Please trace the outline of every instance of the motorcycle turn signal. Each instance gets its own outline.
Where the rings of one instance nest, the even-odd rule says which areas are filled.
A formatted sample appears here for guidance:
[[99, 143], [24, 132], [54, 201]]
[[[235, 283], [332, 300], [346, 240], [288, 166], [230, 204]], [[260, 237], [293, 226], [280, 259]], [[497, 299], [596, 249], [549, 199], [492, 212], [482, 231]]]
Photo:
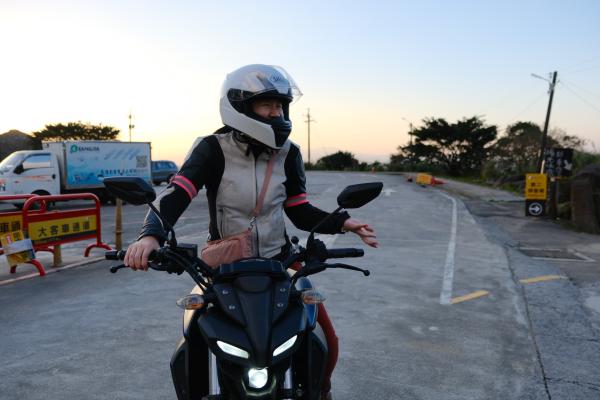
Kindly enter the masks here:
[[203, 296], [198, 294], [191, 294], [179, 299], [176, 303], [178, 307], [188, 310], [194, 310], [199, 309], [203, 307], [205, 303]]
[[324, 303], [326, 299], [324, 295], [323, 295], [319, 292], [316, 290], [312, 289], [310, 290], [302, 291], [301, 298], [304, 304], [319, 304]]

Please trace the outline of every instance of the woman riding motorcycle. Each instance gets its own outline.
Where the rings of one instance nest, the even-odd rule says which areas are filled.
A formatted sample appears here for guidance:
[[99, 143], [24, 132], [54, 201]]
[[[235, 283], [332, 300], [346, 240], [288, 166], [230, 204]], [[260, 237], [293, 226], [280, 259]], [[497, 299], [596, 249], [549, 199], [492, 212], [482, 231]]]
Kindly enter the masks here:
[[[175, 223], [202, 187], [206, 187], [210, 218], [208, 240], [217, 240], [240, 232], [247, 228], [265, 177], [265, 172], [270, 159], [275, 157], [273, 168], [261, 211], [254, 221], [252, 231], [253, 256], [284, 260], [289, 253], [291, 245], [285, 229], [283, 211], [297, 228], [309, 231], [328, 214], [309, 203], [306, 192], [304, 166], [299, 147], [288, 139], [292, 126], [289, 114], [289, 104], [302, 95], [290, 75], [282, 67], [256, 64], [245, 66], [228, 74], [222, 87], [220, 103], [220, 113], [224, 126], [209, 136], [196, 140], [181, 169], [155, 201], [156, 206], [171, 225]], [[123, 263], [133, 269], [148, 270], [148, 255], [166, 240], [167, 234], [155, 212], [149, 211], [138, 239], [128, 249]], [[349, 231], [356, 233], [368, 245], [374, 247], [378, 245], [373, 229], [366, 224], [352, 218], [345, 211], [337, 214], [319, 227], [317, 233], [334, 234]], [[318, 321], [326, 334], [329, 356], [321, 398], [330, 399], [330, 379], [338, 356], [338, 339], [324, 307], [319, 304]]]

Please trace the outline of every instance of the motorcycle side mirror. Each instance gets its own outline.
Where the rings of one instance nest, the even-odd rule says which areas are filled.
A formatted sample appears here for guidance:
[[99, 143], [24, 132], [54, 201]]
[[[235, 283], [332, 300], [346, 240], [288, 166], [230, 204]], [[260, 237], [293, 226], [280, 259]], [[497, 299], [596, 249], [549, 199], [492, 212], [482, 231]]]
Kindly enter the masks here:
[[139, 177], [110, 177], [104, 179], [103, 183], [107, 190], [113, 195], [124, 200], [129, 203], [135, 205], [150, 204], [156, 199], [156, 194], [154, 190], [146, 181]]
[[337, 197], [338, 207], [335, 211], [319, 222], [311, 231], [307, 240], [307, 249], [311, 247], [314, 240], [314, 234], [321, 225], [343, 208], [350, 209], [361, 207], [377, 197], [381, 193], [383, 186], [383, 182], [372, 182], [347, 186]]
[[347, 186], [337, 197], [337, 202], [340, 207], [347, 209], [359, 208], [373, 200], [381, 193], [383, 186], [383, 182], [372, 182], [368, 183], [364, 183]]

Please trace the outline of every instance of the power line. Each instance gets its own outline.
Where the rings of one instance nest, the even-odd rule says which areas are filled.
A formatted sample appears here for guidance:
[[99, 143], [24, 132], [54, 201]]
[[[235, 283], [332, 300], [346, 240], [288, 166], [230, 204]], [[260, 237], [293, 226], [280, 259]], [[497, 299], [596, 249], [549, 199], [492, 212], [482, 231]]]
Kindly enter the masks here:
[[535, 83], [531, 82], [527, 87], [519, 86], [518, 89], [518, 93], [516, 92], [517, 88], [512, 88], [515, 90], [505, 94], [505, 96], [499, 98], [494, 101], [487, 102], [487, 107], [481, 107], [480, 112], [475, 115], [487, 115], [491, 114], [487, 111], [503, 107], [510, 101], [517, 97], [521, 93], [528, 91], [532, 89]]
[[561, 83], [563, 87], [564, 87], [572, 93], [582, 101], [592, 108], [596, 111], [600, 113], [600, 108], [596, 106], [580, 95], [571, 88], [562, 82]]
[[508, 120], [511, 121], [516, 120], [517, 118], [527, 111], [536, 104], [543, 98], [546, 96], [546, 93], [542, 93], [542, 94], [535, 98], [535, 100], [533, 101], [523, 109], [511, 118]]
[[579, 74], [579, 73], [597, 69], [600, 69], [600, 64], [595, 65], [585, 67], [569, 71], [566, 75], [571, 76], [576, 73]]
[[589, 64], [597, 61], [600, 60], [600, 57], [596, 57], [589, 59], [573, 65], [560, 71], [565, 71], [560, 73], [562, 74], [562, 75], [571, 73], [575, 71], [582, 66], [586, 64]]
[[579, 90], [586, 92], [588, 94], [598, 98], [599, 99], [600, 99], [600, 95], [599, 95], [584, 88], [572, 82], [565, 82], [564, 79], [560, 82], [563, 82], [568, 85], [578, 89]]

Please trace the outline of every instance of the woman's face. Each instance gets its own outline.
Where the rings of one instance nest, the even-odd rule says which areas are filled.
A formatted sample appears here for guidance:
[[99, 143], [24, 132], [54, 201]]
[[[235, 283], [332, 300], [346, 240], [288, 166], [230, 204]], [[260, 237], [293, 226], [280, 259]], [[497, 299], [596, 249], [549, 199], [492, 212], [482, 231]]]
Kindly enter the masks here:
[[283, 113], [283, 108], [282, 103], [280, 100], [273, 98], [256, 99], [252, 104], [253, 112], [259, 116], [266, 119], [280, 117]]

